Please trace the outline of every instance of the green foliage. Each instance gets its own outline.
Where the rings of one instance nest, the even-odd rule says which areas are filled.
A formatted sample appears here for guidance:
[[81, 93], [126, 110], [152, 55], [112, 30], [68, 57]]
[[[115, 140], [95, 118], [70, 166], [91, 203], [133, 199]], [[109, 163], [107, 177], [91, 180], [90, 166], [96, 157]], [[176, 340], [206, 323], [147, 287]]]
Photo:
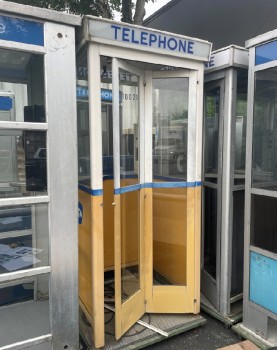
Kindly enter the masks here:
[[112, 1], [105, 0], [99, 1], [101, 0], [9, 0], [18, 3], [55, 10], [68, 12], [74, 14], [79, 14], [81, 15], [85, 14], [97, 16], [102, 16], [108, 18], [112, 18], [112, 9], [117, 7], [110, 2]]
[[[45, 8], [72, 13], [72, 14], [101, 16], [105, 18], [113, 18], [113, 11], [117, 11], [122, 13], [122, 17], [127, 22], [133, 23], [132, 11], [135, 7], [137, 1], [133, 0], [8, 0], [10, 1], [23, 4], [28, 5]], [[157, 0], [145, 0], [145, 2], [154, 2]]]

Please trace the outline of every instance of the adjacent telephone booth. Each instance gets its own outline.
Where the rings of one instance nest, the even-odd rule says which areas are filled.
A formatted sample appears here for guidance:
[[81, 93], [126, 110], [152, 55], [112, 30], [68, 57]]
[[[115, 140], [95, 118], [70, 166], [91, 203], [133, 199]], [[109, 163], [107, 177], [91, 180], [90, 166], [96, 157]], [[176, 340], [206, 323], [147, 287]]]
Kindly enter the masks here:
[[247, 146], [246, 181], [245, 234], [244, 269], [244, 302], [243, 323], [235, 328], [242, 335], [252, 339], [263, 349], [268, 349], [277, 345], [277, 291], [276, 287], [277, 273], [277, 220], [276, 216], [277, 200], [276, 196], [277, 164], [276, 152], [277, 142], [277, 111], [276, 107], [277, 89], [277, 31], [272, 31], [248, 41], [245, 46], [249, 48], [249, 69], [248, 102]]
[[202, 230], [201, 299], [202, 307], [207, 311], [228, 324], [236, 323], [241, 317], [242, 310], [243, 276], [244, 208], [246, 127], [247, 97], [248, 51], [242, 47], [231, 46], [216, 51], [212, 53], [210, 62], [205, 64], [204, 107], [203, 193]]
[[75, 350], [79, 348], [78, 320], [77, 209], [77, 141], [75, 83], [75, 26], [81, 25], [79, 17], [12, 3], [1, 1], [0, 20], [0, 307], [1, 311], [0, 332], [0, 349], [28, 349], [32, 350], [69, 349]]
[[211, 44], [204, 41], [96, 18], [86, 17], [79, 37], [80, 43], [77, 56], [77, 89], [79, 176], [79, 295], [82, 309], [91, 325], [95, 348], [104, 346], [105, 342], [105, 308], [115, 311], [115, 338], [119, 340], [130, 327], [146, 313], [172, 314], [177, 313], [198, 313], [200, 302], [200, 230], [203, 80], [204, 61], [209, 59]]

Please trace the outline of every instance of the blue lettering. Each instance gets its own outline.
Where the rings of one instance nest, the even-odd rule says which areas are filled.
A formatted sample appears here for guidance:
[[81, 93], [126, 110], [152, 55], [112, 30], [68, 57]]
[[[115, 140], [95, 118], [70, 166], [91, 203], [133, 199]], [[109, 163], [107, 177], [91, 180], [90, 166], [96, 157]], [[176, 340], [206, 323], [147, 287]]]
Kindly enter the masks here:
[[163, 48], [167, 47], [166, 46], [166, 37], [163, 37], [163, 41], [161, 35], [159, 35], [158, 45], [159, 49], [163, 43]]
[[206, 68], [210, 68], [215, 66], [214, 57], [215, 56], [211, 56], [210, 59], [211, 60], [205, 63], [204, 64]]
[[128, 28], [123, 28], [122, 31], [122, 40], [127, 42], [131, 41], [129, 39], [129, 35], [130, 29]]
[[182, 51], [186, 53], [186, 45], [187, 43], [184, 39], [184, 41], [180, 39], [179, 42], [179, 52]]
[[148, 33], [146, 32], [141, 32], [141, 38], [140, 42], [142, 45], [146, 45], [147, 46], [148, 45], [147, 40]]
[[135, 31], [133, 28], [131, 32], [132, 34], [131, 38], [133, 39], [131, 39], [132, 43], [139, 44], [139, 41], [137, 40], [135, 40]]
[[118, 30], [121, 30], [121, 27], [120, 26], [112, 25], [111, 24], [111, 28], [115, 29], [114, 30], [114, 36], [115, 40], [118, 40], [118, 32], [117, 34]]
[[6, 30], [6, 28], [4, 24], [5, 23], [0, 23], [0, 34], [4, 34]]
[[153, 43], [157, 42], [157, 36], [154, 34], [150, 34], [149, 37], [149, 46], [152, 46], [152, 42]]
[[[168, 40], [168, 44], [167, 44], [170, 50], [176, 50], [177, 46], [177, 42], [175, 38], [171, 38]], [[173, 43], [173, 46], [170, 44]]]
[[188, 48], [187, 52], [191, 54], [195, 53], [193, 51], [194, 42], [190, 41], [188, 43]]

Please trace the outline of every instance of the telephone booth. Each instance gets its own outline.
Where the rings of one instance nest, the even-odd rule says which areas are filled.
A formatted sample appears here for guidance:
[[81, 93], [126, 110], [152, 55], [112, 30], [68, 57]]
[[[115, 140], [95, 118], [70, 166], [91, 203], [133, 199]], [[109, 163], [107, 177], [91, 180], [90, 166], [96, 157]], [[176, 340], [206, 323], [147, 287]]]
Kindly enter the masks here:
[[277, 137], [277, 112], [276, 107], [277, 85], [277, 32], [276, 30], [247, 41], [246, 46], [249, 50], [248, 116], [247, 135], [247, 145], [246, 152], [247, 156], [246, 171], [245, 239], [244, 262], [244, 299], [243, 322], [234, 328], [238, 333], [253, 340], [261, 349], [268, 349], [277, 346], [277, 291], [276, 287], [277, 273], [277, 222], [276, 215], [277, 201], [276, 197], [277, 163], [276, 153]]
[[78, 278], [77, 243], [77, 179], [77, 138], [75, 84], [75, 27], [80, 25], [80, 18], [42, 9], [1, 1], [0, 20], [0, 311], [1, 315], [0, 328], [0, 349], [28, 349], [32, 350], [69, 349], [77, 349], [79, 345], [78, 322], [78, 297], [77, 282]]
[[203, 187], [202, 236], [201, 289], [201, 302], [203, 309], [229, 325], [239, 321], [242, 315], [243, 275], [244, 211], [245, 179], [246, 116], [247, 110], [247, 85], [248, 63], [248, 50], [235, 46], [230, 46], [213, 52], [210, 61], [205, 64], [204, 103]]
[[[86, 318], [85, 325], [90, 332], [93, 346], [100, 347], [106, 345], [112, 348], [110, 341], [124, 341], [124, 334], [146, 313], [146, 323], [162, 330], [163, 326], [154, 322], [154, 313], [161, 318], [165, 314], [198, 314], [200, 302], [200, 230], [203, 78], [204, 62], [209, 59], [211, 44], [205, 41], [97, 18], [85, 17], [77, 51], [77, 88], [79, 199], [79, 296], [81, 308]], [[190, 329], [204, 321], [200, 316], [189, 315], [190, 323], [182, 329]], [[178, 327], [173, 323], [170, 328], [175, 331]], [[110, 330], [110, 323], [114, 321], [114, 329]]]

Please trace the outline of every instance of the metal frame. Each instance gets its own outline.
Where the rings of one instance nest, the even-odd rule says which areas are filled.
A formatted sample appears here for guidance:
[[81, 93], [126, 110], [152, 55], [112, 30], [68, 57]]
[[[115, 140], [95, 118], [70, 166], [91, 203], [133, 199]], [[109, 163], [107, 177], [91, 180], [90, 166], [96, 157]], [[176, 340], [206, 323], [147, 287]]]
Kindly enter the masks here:
[[215, 65], [206, 69], [205, 74], [205, 81], [208, 85], [213, 83], [212, 87], [221, 84], [221, 103], [223, 104], [221, 117], [221, 121], [219, 140], [219, 153], [222, 159], [221, 170], [219, 161], [219, 173], [218, 184], [210, 184], [210, 187], [218, 189], [217, 201], [218, 205], [217, 228], [218, 232], [217, 237], [217, 255], [216, 302], [212, 302], [220, 315], [227, 319], [231, 312], [231, 304], [236, 301], [242, 298], [242, 294], [231, 297], [232, 258], [233, 222], [233, 192], [245, 189], [243, 185], [235, 185], [234, 181], [235, 161], [235, 145], [236, 136], [235, 131], [236, 123], [235, 112], [236, 114], [237, 84], [237, 68], [247, 68], [247, 58], [246, 49], [234, 46], [230, 46], [213, 52], [211, 57], [214, 58]]
[[[0, 349], [20, 349], [35, 345], [38, 350], [39, 345], [48, 341], [52, 348], [60, 348], [77, 349], [79, 345], [78, 324], [78, 265], [77, 258], [78, 254], [77, 233], [77, 184], [76, 113], [75, 71], [75, 27], [81, 24], [81, 18], [52, 11], [1, 1], [1, 15], [42, 22], [44, 26], [45, 47], [0, 40], [0, 47], [3, 48], [39, 54], [44, 55], [45, 100], [47, 119], [47, 123], [0, 122], [0, 129], [19, 130], [42, 130], [47, 131], [48, 164], [47, 168], [48, 186], [48, 194], [36, 197], [6, 198], [0, 198], [0, 207], [27, 204], [46, 203], [48, 207], [49, 241], [49, 265], [0, 275], [0, 284], [4, 286], [6, 282], [14, 282], [32, 278], [44, 274], [49, 276], [50, 334], [38, 335], [38, 337], [2, 347]], [[66, 55], [67, 61], [63, 60]], [[60, 40], [55, 39], [59, 36]]]
[[[265, 256], [272, 258], [276, 261], [276, 254], [270, 252], [251, 245], [250, 233], [251, 227], [251, 198], [253, 194], [258, 195], [267, 196], [273, 198], [277, 197], [275, 191], [252, 188], [252, 161], [253, 130], [255, 91], [255, 74], [256, 72], [277, 66], [277, 60], [255, 66], [255, 52], [256, 46], [274, 40], [275, 42], [277, 35], [277, 31], [276, 30], [250, 40], [246, 43], [246, 47], [249, 47], [249, 66], [248, 87], [247, 140], [247, 147], [246, 152], [247, 156], [246, 161], [246, 185], [245, 208], [245, 225], [244, 258], [244, 293], [243, 316], [243, 327], [255, 333], [259, 340], [265, 341], [268, 340], [272, 341], [272, 345], [277, 346], [277, 333], [269, 334], [269, 324], [268, 326], [269, 317], [277, 323], [277, 315], [262, 307], [250, 301], [249, 296], [250, 290], [249, 286], [250, 280], [250, 252], [256, 252]], [[267, 339], [270, 335], [271, 339]]]

